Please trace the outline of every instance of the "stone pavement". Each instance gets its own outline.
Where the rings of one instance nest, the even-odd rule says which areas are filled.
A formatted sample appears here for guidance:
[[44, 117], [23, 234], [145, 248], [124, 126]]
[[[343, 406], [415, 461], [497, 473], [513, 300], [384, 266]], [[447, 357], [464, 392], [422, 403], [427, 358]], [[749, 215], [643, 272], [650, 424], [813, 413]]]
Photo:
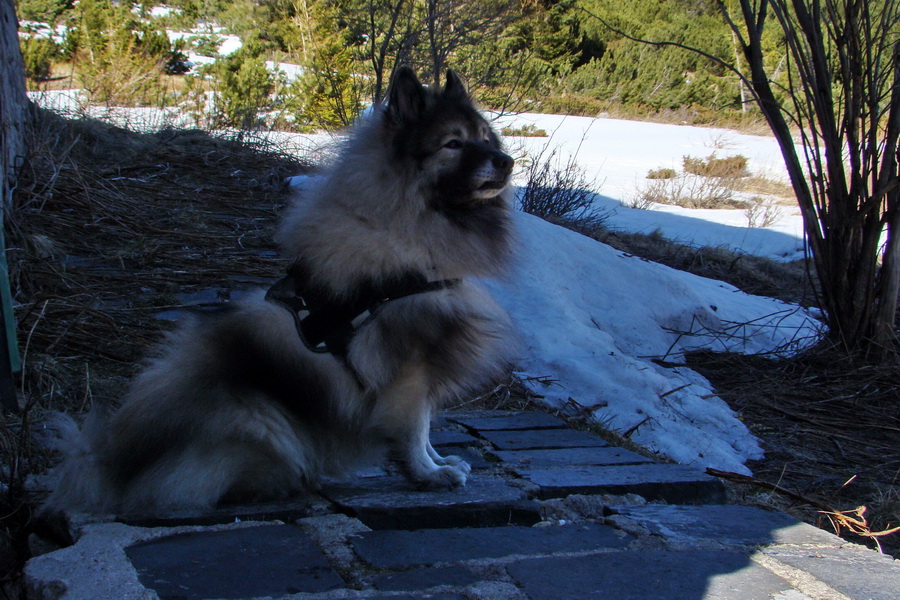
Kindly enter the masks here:
[[900, 600], [900, 563], [782, 514], [750, 507], [725, 504], [724, 486], [718, 480], [685, 466], [658, 463], [567, 426], [563, 421], [541, 412], [446, 413], [431, 435], [438, 452], [464, 455], [474, 467], [467, 487], [447, 492], [419, 491], [385, 469], [372, 469], [350, 480], [326, 484], [321, 491], [288, 503], [224, 508], [206, 514], [176, 514], [154, 517], [127, 515], [91, 521], [71, 514], [69, 526], [75, 544], [31, 559], [25, 569], [30, 598], [45, 600], [258, 598], [407, 600], [416, 599], [449, 600]]

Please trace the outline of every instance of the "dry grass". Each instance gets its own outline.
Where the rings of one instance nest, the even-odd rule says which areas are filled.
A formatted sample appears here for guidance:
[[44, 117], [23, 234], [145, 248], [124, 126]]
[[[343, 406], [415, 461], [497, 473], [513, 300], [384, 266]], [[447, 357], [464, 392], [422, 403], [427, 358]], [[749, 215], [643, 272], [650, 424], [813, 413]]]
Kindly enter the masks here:
[[791, 185], [785, 182], [761, 175], [756, 175], [751, 175], [743, 179], [741, 190], [749, 194], [765, 196], [778, 198], [780, 203], [792, 206], [797, 206], [796, 196]]
[[70, 122], [44, 114], [19, 182], [10, 222], [9, 258], [17, 306], [16, 316], [26, 361], [23, 391], [29, 399], [39, 395], [47, 405], [79, 408], [97, 398], [91, 371], [130, 374], [133, 363], [143, 355], [145, 346], [159, 337], [160, 322], [152, 316], [167, 306], [179, 304], [178, 297], [211, 287], [232, 288], [240, 278], [274, 276], [282, 265], [273, 252], [270, 236], [276, 214], [284, 200], [284, 177], [304, 169], [297, 161], [239, 141], [221, 139], [196, 130], [139, 135], [95, 122]]
[[[670, 168], [653, 169], [649, 171], [644, 182], [639, 185], [630, 204], [632, 208], [649, 209], [654, 204], [664, 204], [696, 209], [747, 209], [749, 227], [767, 227], [780, 219], [782, 206], [796, 206], [796, 197], [790, 184], [759, 174], [750, 174], [747, 169], [748, 159], [741, 155], [718, 158], [713, 154], [704, 159], [690, 156], [683, 156], [682, 173]], [[726, 143], [714, 139], [714, 145], [723, 145]], [[760, 213], [764, 208], [766, 218], [762, 219]], [[753, 196], [749, 201], [745, 196]]]
[[700, 209], [724, 209], [745, 208], [746, 202], [735, 198], [735, 193], [743, 191], [744, 180], [748, 177], [746, 157], [740, 155], [718, 158], [714, 154], [704, 159], [690, 156], [683, 156], [683, 172], [679, 173], [671, 169], [656, 169], [649, 172], [646, 180], [638, 188], [631, 204], [633, 208], [648, 208], [655, 203], [680, 206], [685, 208]]
[[900, 558], [900, 533], [886, 533], [900, 525], [900, 411], [895, 385], [900, 377], [900, 363], [896, 360], [880, 365], [858, 363], [826, 347], [790, 361], [774, 362], [762, 358], [728, 355], [697, 355], [689, 358], [690, 366], [704, 374], [763, 443], [766, 453], [765, 459], [749, 464], [757, 481], [747, 481], [741, 486], [745, 500], [782, 509], [817, 525]]
[[36, 122], [30, 153], [21, 172], [7, 224], [9, 235], [7, 243], [20, 347], [24, 360], [20, 397], [25, 407], [22, 415], [5, 415], [0, 422], [0, 452], [5, 469], [0, 478], [0, 511], [5, 515], [0, 530], [0, 596], [15, 597], [21, 592], [18, 576], [25, 557], [34, 501], [23, 486], [28, 473], [44, 470], [49, 458], [31, 442], [31, 424], [49, 409], [80, 412], [94, 405], [115, 405], [151, 344], [159, 340], [168, 323], [153, 317], [156, 313], [185, 304], [185, 297], [203, 290], [219, 290], [223, 294], [275, 278], [285, 265], [275, 254], [271, 236], [276, 217], [287, 196], [284, 178], [308, 170], [302, 163], [259, 142], [221, 138], [199, 131], [163, 131], [153, 134], [136, 134], [94, 121], [70, 121], [42, 112]]
[[737, 254], [724, 248], [712, 247], [695, 247], [675, 243], [665, 238], [659, 231], [649, 234], [606, 231], [596, 234], [596, 239], [626, 253], [638, 256], [681, 270], [729, 283], [751, 294], [773, 297], [807, 306], [813, 305], [815, 299], [804, 261], [779, 262], [743, 254]]

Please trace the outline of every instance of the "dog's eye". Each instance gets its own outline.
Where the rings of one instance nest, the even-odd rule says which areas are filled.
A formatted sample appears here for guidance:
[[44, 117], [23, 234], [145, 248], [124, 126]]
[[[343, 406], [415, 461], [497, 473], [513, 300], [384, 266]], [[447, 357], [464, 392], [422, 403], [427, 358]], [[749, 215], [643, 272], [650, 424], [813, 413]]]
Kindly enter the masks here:
[[458, 149], [462, 148], [462, 142], [458, 139], [453, 138], [449, 140], [445, 143], [443, 147], [447, 149]]

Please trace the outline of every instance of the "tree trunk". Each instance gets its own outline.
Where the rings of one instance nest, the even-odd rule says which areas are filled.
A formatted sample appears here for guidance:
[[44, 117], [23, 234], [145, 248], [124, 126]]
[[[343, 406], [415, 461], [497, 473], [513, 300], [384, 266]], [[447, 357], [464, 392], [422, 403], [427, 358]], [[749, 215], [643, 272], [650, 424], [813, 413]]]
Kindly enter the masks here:
[[[739, 72], [744, 70], [741, 64], [739, 45], [736, 33], [732, 31], [732, 38], [735, 61], [735, 65]], [[741, 111], [745, 114], [748, 110], [748, 103], [747, 90], [743, 80], [739, 80], [739, 86], [741, 102]]]
[[[740, 0], [748, 39], [744, 50], [756, 99], [781, 147], [801, 211], [820, 286], [822, 308], [826, 313], [831, 339], [853, 353], [861, 352], [876, 359], [892, 349], [900, 276], [900, 208], [898, 204], [897, 141], [900, 130], [900, 45], [894, 45], [893, 57], [884, 41], [888, 32], [860, 26], [871, 21], [865, 5], [853, 5], [828, 18], [841, 20], [850, 31], [837, 58], [829, 53], [829, 29], [823, 28], [819, 3], [769, 1], [755, 5], [748, 0]], [[789, 86], [792, 107], [786, 110], [776, 99], [763, 68], [762, 33], [767, 8], [771, 8], [787, 40], [787, 49], [798, 69], [794, 86]], [[809, 150], [801, 163], [785, 115], [791, 112]], [[881, 65], [893, 65], [892, 90], [888, 103], [877, 98], [879, 77], [889, 75]], [[880, 246], [882, 233], [887, 228], [887, 238], [883, 251]], [[880, 146], [883, 161], [871, 157]], [[891, 3], [886, 14], [895, 14], [897, 4]], [[832, 81], [841, 82], [837, 99]], [[741, 33], [733, 27], [733, 34], [737, 39]]]
[[8, 208], [10, 204], [10, 183], [15, 174], [14, 172], [24, 153], [24, 128], [28, 102], [25, 88], [24, 67], [20, 51], [17, 30], [18, 26], [14, 6], [12, 0], [0, 0], [0, 72], [4, 73], [0, 81], [0, 146], [2, 150], [0, 157], [0, 165], [2, 177], [2, 208]]
[[12, 207], [12, 191], [17, 171], [25, 152], [25, 132], [28, 101], [25, 89], [24, 67], [19, 47], [17, 18], [12, 0], [0, 0], [0, 101], [0, 300], [3, 304], [0, 308], [0, 404], [8, 410], [17, 411], [18, 406], [11, 372], [20, 368], [15, 331], [3, 232], [6, 212]]

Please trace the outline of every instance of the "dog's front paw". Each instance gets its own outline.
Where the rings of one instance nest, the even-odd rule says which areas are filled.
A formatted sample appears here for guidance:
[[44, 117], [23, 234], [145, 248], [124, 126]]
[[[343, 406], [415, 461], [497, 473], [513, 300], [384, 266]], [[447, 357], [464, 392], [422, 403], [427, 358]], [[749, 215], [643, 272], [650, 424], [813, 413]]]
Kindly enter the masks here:
[[470, 464], [460, 457], [455, 455], [448, 455], [450, 456], [442, 457], [442, 461], [435, 461], [441, 464], [456, 467], [462, 471], [467, 475], [471, 473], [471, 468]]
[[448, 465], [440, 466], [432, 470], [413, 474], [410, 478], [419, 484], [422, 488], [429, 489], [449, 489], [465, 486], [469, 470], [467, 463], [463, 463], [467, 468], [465, 470], [456, 465]]
[[468, 463], [462, 462], [465, 467], [465, 469], [458, 465], [447, 465], [439, 467], [432, 474], [430, 485], [434, 487], [447, 488], [455, 488], [465, 486], [470, 469]]

